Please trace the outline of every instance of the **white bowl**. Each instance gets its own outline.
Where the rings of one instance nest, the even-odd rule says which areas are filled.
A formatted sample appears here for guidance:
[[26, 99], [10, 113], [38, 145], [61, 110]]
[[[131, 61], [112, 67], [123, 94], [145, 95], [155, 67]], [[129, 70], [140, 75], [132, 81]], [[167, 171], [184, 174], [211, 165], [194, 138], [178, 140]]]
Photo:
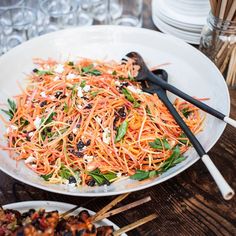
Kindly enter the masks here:
[[[45, 59], [49, 57], [57, 59], [62, 59], [75, 58], [78, 56], [101, 59], [112, 59], [119, 60], [127, 53], [131, 51], [135, 51], [139, 52], [150, 66], [170, 62], [171, 64], [165, 68], [169, 74], [169, 82], [174, 85], [193, 96], [211, 98], [206, 103], [228, 116], [230, 108], [230, 102], [228, 90], [225, 82], [221, 74], [213, 63], [198, 50], [182, 41], [174, 37], [157, 32], [145, 29], [114, 26], [91, 26], [71, 29], [60, 31], [42, 36], [31, 40], [15, 48], [4, 55], [0, 59], [0, 103], [6, 102], [7, 97], [17, 94], [20, 91], [17, 85], [17, 81], [23, 82], [26, 74], [32, 71], [33, 67], [32, 58], [40, 57]], [[171, 178], [189, 167], [200, 158], [192, 147], [186, 154], [188, 158], [159, 177], [143, 182], [134, 181], [129, 179], [111, 184], [110, 186], [92, 187], [81, 187], [71, 190], [63, 185], [53, 185], [49, 184], [26, 167], [23, 162], [17, 162], [11, 159], [5, 151], [0, 150], [0, 166], [1, 170], [16, 179], [30, 185], [46, 190], [58, 193], [80, 196], [101, 196], [114, 195], [143, 189], [158, 184]], [[204, 126], [204, 131], [197, 136], [204, 147], [208, 152], [220, 137], [225, 127], [225, 123], [207, 114]], [[3, 134], [6, 130], [2, 122], [0, 125], [0, 140], [3, 140]], [[172, 100], [175, 96], [169, 96]]]

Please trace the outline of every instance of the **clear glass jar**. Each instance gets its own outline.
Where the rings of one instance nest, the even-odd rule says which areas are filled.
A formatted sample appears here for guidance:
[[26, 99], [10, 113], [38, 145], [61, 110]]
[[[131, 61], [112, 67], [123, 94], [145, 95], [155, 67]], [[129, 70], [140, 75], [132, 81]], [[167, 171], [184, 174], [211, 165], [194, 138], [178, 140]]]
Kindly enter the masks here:
[[236, 87], [236, 57], [235, 59], [236, 53], [236, 21], [228, 21], [220, 19], [216, 17], [210, 12], [209, 17], [208, 15], [207, 23], [204, 27], [202, 31], [200, 43], [200, 50], [214, 62], [226, 79], [227, 84], [231, 87]]

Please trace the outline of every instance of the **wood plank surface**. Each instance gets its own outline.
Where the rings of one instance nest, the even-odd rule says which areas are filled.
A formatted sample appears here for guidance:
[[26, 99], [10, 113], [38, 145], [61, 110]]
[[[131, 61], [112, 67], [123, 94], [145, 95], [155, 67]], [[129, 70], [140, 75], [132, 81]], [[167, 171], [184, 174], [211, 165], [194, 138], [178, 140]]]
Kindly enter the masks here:
[[[180, 235], [195, 235], [199, 236], [204, 235], [236, 235], [236, 196], [230, 201], [224, 201], [221, 196], [214, 182], [202, 162], [199, 161], [189, 169], [168, 181], [148, 189], [130, 194], [118, 207], [149, 195], [152, 197], [152, 201], [139, 207], [117, 215], [111, 218], [114, 222], [121, 227], [150, 214], [157, 213], [158, 218], [134, 230], [127, 234], [131, 236]], [[89, 198], [65, 196], [48, 192], [28, 186], [13, 179], [0, 171], [0, 204], [2, 205], [15, 202], [31, 200], [46, 200], [59, 201], [77, 204], [82, 204], [89, 200]], [[227, 126], [221, 138], [209, 153], [216, 165], [233, 188], [236, 189], [236, 129]], [[145, 0], [144, 11], [144, 27], [157, 30], [153, 24], [151, 18], [151, 0]], [[92, 210], [97, 211], [110, 202], [115, 197], [102, 197], [96, 198], [86, 207]], [[236, 119], [236, 90], [230, 90], [231, 100], [231, 117]]]

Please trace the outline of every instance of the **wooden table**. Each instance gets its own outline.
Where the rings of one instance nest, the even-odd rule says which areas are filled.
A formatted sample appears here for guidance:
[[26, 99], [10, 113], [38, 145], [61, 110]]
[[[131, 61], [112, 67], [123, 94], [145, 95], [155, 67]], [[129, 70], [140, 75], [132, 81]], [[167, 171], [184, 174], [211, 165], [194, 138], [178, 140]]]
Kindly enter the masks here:
[[[152, 202], [140, 207], [118, 215], [110, 219], [121, 227], [154, 212], [158, 213], [158, 218], [154, 221], [149, 223], [130, 232], [129, 235], [145, 235], [149, 236], [156, 235], [232, 235], [236, 235], [236, 196], [230, 201], [224, 201], [221, 196], [217, 187], [202, 162], [200, 160], [190, 168], [177, 176], [168, 181], [145, 190], [133, 193], [123, 202], [127, 203], [148, 195], [152, 196]], [[77, 204], [85, 203], [90, 198], [73, 197], [56, 194], [48, 192], [28, 186], [0, 172], [0, 204], [4, 204], [21, 201], [34, 200], [46, 200], [59, 201]], [[213, 147], [209, 153], [216, 165], [230, 184], [236, 191], [236, 130], [228, 125], [217, 144]], [[151, 9], [150, 0], [146, 0], [144, 12], [144, 27], [157, 30], [153, 24], [151, 18]], [[88, 207], [92, 210], [96, 211], [110, 202], [113, 197], [101, 197], [90, 203]], [[230, 90], [231, 100], [231, 117], [236, 119], [236, 90]]]

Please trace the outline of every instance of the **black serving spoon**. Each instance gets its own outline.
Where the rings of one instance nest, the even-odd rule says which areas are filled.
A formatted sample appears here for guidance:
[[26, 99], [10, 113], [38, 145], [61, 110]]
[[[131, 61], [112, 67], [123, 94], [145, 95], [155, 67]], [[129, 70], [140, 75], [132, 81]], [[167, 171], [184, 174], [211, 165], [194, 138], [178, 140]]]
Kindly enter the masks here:
[[140, 69], [136, 78], [135, 79], [140, 82], [147, 80], [153, 83], [155, 83], [164, 89], [167, 90], [180, 97], [196, 106], [202, 110], [227, 123], [231, 125], [236, 128], [236, 121], [218, 111], [202, 102], [192, 97], [170, 84], [166, 81], [161, 79], [159, 75], [155, 75], [152, 71], [149, 70], [142, 57], [136, 52], [130, 52], [125, 56], [134, 60], [136, 64], [140, 66]]
[[[164, 89], [160, 86], [155, 83], [151, 82], [147, 80], [144, 80], [140, 83], [142, 83], [142, 87], [143, 91], [151, 94], [156, 93], [161, 101], [163, 102], [174, 118], [185, 134], [187, 136], [203, 162], [209, 171], [215, 181], [221, 192], [225, 200], [229, 200], [234, 196], [234, 192], [233, 190], [226, 181], [209, 157], [205, 151], [201, 144], [186, 124], [166, 95], [166, 90]], [[157, 69], [159, 70], [154, 70], [152, 73], [159, 77], [162, 80], [167, 82], [168, 78], [168, 75], [166, 71], [161, 69]]]

